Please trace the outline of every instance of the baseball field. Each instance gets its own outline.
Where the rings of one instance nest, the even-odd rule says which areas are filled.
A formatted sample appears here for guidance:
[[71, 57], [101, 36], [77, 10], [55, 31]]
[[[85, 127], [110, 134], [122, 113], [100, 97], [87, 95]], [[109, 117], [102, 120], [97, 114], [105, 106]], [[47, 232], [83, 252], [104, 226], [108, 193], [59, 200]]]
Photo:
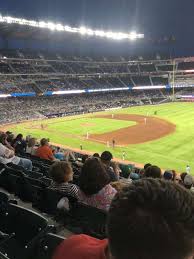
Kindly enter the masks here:
[[[136, 164], [143, 164], [149, 162], [157, 165], [165, 169], [175, 169], [179, 172], [185, 171], [186, 166], [190, 164], [191, 170], [194, 176], [194, 103], [171, 103], [154, 106], [147, 106], [135, 107], [123, 109], [100, 113], [75, 116], [70, 117], [49, 119], [40, 121], [33, 121], [9, 126], [9, 130], [18, 133], [22, 133], [27, 135], [31, 135], [39, 139], [43, 137], [49, 138], [51, 142], [57, 144], [75, 149], [80, 149], [80, 144], [84, 150], [92, 152], [101, 152], [105, 150], [110, 150], [113, 154], [115, 158], [122, 159], [124, 151], [125, 153], [125, 159]], [[115, 147], [113, 149], [113, 139], [115, 143]]]

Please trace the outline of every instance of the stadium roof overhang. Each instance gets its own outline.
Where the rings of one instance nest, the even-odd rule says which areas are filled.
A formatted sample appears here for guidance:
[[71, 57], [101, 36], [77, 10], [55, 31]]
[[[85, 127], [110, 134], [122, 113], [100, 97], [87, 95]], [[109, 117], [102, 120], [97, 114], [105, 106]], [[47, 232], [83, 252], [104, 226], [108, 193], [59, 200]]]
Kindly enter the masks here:
[[79, 35], [72, 34], [67, 32], [65, 33], [61, 33], [58, 31], [51, 31], [47, 29], [47, 30], [43, 28], [39, 28], [26, 26], [24, 25], [22, 26], [18, 24], [12, 24], [0, 23], [0, 36], [6, 39], [7, 38], [21, 39], [36, 40], [42, 40], [44, 41], [48, 39], [56, 41], [63, 41], [67, 39], [70, 40], [77, 40], [81, 38]]

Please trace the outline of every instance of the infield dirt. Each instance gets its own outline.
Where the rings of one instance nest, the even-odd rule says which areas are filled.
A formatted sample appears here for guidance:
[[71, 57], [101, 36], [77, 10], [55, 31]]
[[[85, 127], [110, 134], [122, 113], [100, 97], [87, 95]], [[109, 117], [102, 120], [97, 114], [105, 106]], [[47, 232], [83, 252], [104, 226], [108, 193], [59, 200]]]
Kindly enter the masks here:
[[[172, 134], [176, 129], [176, 125], [167, 121], [167, 120], [160, 119], [156, 117], [136, 115], [124, 114], [115, 114], [113, 119], [117, 120], [121, 120], [132, 121], [136, 122], [136, 125], [124, 128], [110, 132], [102, 134], [94, 134], [90, 135], [90, 140], [93, 140], [99, 142], [108, 142], [109, 140], [110, 144], [114, 138], [115, 144], [118, 145], [125, 146], [131, 144], [138, 144], [147, 142], [162, 138], [163, 137], [167, 135]], [[98, 116], [94, 116], [97, 118], [101, 118], [112, 119], [112, 115], [102, 115]]]

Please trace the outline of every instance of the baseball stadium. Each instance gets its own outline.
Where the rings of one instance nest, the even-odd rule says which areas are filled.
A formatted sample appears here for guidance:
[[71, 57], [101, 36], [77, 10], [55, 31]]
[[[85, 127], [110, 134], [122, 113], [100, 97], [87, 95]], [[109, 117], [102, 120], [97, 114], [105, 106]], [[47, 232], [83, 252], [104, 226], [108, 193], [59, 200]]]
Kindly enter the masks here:
[[145, 1], [137, 0], [96, 0], [52, 0], [15, 1], [7, 0], [0, 2], [0, 259], [194, 259], [194, 116], [194, 59], [193, 52], [194, 40], [192, 24], [194, 20], [193, 11], [194, 3], [177, 0], [166, 1], [156, 0]]

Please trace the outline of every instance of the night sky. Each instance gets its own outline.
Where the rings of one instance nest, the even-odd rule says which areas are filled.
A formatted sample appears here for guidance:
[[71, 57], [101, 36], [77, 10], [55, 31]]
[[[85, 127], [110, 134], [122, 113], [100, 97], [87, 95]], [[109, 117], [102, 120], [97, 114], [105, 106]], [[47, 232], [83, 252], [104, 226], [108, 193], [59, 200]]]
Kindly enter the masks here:
[[[28, 0], [2, 0], [0, 3], [0, 11], [2, 15], [8, 15], [20, 17], [49, 20], [66, 23], [72, 26], [78, 26], [85, 25], [89, 27], [106, 30], [110, 29], [113, 30], [130, 31], [134, 29], [141, 33], [145, 34], [146, 38], [161, 38], [159, 37], [174, 35], [177, 41], [171, 46], [169, 48], [173, 49], [176, 55], [194, 55], [194, 1], [192, 0], [108, 0]], [[161, 43], [161, 48], [164, 49], [164, 48]], [[168, 49], [168, 45], [164, 47]]]

